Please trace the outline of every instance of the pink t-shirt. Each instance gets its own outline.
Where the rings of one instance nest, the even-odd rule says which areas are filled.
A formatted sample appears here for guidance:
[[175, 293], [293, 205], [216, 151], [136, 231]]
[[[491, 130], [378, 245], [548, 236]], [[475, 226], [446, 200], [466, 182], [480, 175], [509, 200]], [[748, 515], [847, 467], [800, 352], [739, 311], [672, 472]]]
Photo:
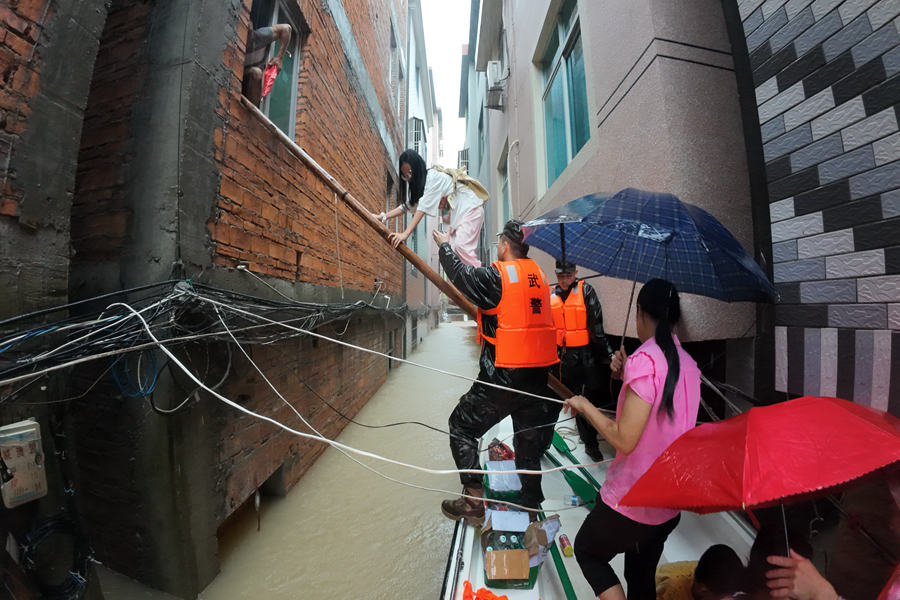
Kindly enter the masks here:
[[621, 514], [637, 522], [652, 525], [661, 524], [675, 517], [680, 511], [667, 509], [627, 507], [617, 504], [658, 457], [673, 441], [696, 425], [700, 396], [700, 372], [695, 361], [685, 352], [674, 335], [680, 359], [680, 376], [674, 392], [674, 414], [670, 421], [664, 410], [659, 414], [668, 366], [663, 352], [652, 337], [642, 344], [638, 350], [626, 360], [624, 372], [624, 384], [618, 398], [617, 421], [621, 415], [628, 386], [643, 400], [652, 404], [652, 410], [642, 435], [634, 451], [629, 455], [618, 453], [610, 466], [600, 494], [606, 504]]

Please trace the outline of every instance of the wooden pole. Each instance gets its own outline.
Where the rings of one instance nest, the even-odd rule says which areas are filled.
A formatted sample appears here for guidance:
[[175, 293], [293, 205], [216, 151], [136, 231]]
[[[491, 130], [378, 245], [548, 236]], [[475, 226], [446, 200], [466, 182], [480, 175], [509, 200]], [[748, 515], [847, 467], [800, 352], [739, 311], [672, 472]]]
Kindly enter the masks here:
[[[389, 244], [390, 231], [385, 227], [336, 180], [291, 139], [280, 130], [254, 105], [242, 95], [241, 101], [261, 122], [271, 132], [280, 138], [290, 152], [318, 177], [354, 212]], [[401, 243], [396, 249], [399, 253], [445, 294], [454, 301], [457, 306], [472, 318], [476, 318], [477, 308], [449, 282], [440, 277], [431, 267], [407, 246]], [[565, 399], [575, 395], [552, 374], [548, 374], [548, 385], [556, 394]]]

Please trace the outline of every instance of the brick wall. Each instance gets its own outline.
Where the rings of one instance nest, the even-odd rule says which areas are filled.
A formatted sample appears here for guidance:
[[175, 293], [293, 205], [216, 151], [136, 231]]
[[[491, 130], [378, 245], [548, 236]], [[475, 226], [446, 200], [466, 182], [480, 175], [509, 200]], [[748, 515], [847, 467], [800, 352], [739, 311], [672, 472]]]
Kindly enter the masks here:
[[17, 140], [27, 127], [30, 114], [29, 102], [37, 96], [40, 85], [40, 63], [34, 59], [37, 42], [42, 32], [43, 21], [49, 17], [46, 13], [49, 3], [45, 0], [20, 0], [0, 6], [0, 177], [3, 183], [0, 189], [0, 215], [18, 216], [22, 192], [16, 188], [14, 176], [10, 178], [8, 157], [14, 151]]
[[[323, 435], [333, 439], [349, 423], [336, 410], [352, 419], [385, 380], [388, 366], [383, 358], [320, 340], [307, 338], [301, 342], [252, 347], [252, 359], [290, 404]], [[221, 411], [223, 426], [218, 454], [225, 505], [222, 518], [227, 517], [284, 465], [273, 488], [285, 491], [290, 490], [327, 446], [296, 435], [227, 407]], [[235, 356], [235, 370], [248, 375], [225, 388], [230, 398], [252, 397], [252, 409], [302, 432], [310, 432], [297, 415], [240, 356]], [[341, 339], [349, 343], [388, 353], [388, 330], [393, 329], [399, 344], [404, 321], [396, 317], [387, 320], [354, 318]], [[318, 328], [320, 334], [335, 338], [343, 329], [343, 323]], [[336, 409], [329, 408], [310, 388], [314, 390]]]
[[897, 112], [900, 108], [900, 3], [893, 0], [742, 0], [738, 3], [750, 54], [768, 182], [775, 283], [781, 298], [776, 308], [776, 389], [794, 394], [833, 395], [900, 414], [900, 245], [900, 138]]
[[135, 104], [145, 80], [145, 70], [141, 68], [150, 4], [145, 2], [127, 2], [117, 0], [110, 8], [100, 43], [102, 49], [97, 58], [86, 111], [78, 159], [75, 192], [71, 215], [71, 238], [74, 268], [88, 267], [94, 262], [114, 259], [128, 241], [130, 213], [124, 202], [129, 167], [133, 159], [134, 130], [131, 121]]
[[[230, 83], [221, 93], [219, 110], [225, 124], [216, 138], [221, 176], [220, 199], [209, 228], [215, 247], [214, 265], [233, 266], [244, 260], [252, 271], [294, 281], [337, 286], [343, 278], [343, 286], [369, 291], [374, 289], [374, 280], [385, 281], [388, 293], [395, 294], [402, 288], [402, 266], [395, 253], [345, 207], [339, 206], [339, 234], [335, 230], [335, 197], [240, 101], [243, 47], [249, 18], [249, 2], [242, 13], [237, 37], [229, 46], [223, 58], [232, 75]], [[395, 170], [346, 67], [339, 34], [329, 14], [318, 3], [305, 3], [303, 14], [311, 29], [301, 50], [302, 76], [299, 81], [296, 142], [370, 210], [379, 213], [386, 203], [386, 173]], [[386, 44], [372, 29], [365, 5], [353, 4], [346, 10], [361, 50]], [[390, 105], [389, 90], [382, 79], [377, 55], [367, 66], [382, 109]], [[399, 144], [399, 123], [391, 122], [392, 138]], [[389, 29], [381, 26], [378, 35], [389, 36]], [[340, 244], [340, 267], [338, 261], [338, 240]]]

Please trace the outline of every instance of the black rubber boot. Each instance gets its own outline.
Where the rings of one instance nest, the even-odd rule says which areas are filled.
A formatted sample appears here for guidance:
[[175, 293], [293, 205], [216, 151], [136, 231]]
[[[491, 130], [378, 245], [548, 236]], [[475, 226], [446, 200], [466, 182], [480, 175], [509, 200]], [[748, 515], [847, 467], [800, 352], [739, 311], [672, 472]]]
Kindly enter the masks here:
[[[483, 500], [474, 500], [462, 496], [454, 500], [444, 500], [441, 505], [442, 513], [448, 518], [455, 521], [465, 518], [470, 523], [474, 525], [481, 525], [484, 523], [485, 511]], [[474, 496], [480, 498], [483, 496], [483, 487], [465, 487], [465, 495]]]
[[604, 460], [603, 455], [599, 447], [595, 446], [585, 446], [585, 451], [587, 455], [588, 455], [592, 462], [600, 462]]

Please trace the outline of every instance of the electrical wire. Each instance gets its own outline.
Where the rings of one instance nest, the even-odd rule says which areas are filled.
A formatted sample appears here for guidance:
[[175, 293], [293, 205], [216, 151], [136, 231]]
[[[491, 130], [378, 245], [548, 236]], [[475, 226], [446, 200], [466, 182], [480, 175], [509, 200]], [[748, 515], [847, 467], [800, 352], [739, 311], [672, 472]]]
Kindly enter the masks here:
[[[538, 395], [493, 383], [432, 367], [404, 359], [397, 358], [374, 350], [354, 345], [310, 331], [302, 331], [302, 333], [334, 343], [379, 356], [398, 362], [412, 365], [421, 368], [478, 384], [535, 398], [560, 404], [565, 404], [565, 400]], [[216, 301], [211, 299], [198, 296], [201, 301], [222, 307], [230, 311], [255, 317], [267, 321], [274, 325], [279, 325], [295, 331], [298, 329], [272, 320]]]
[[[379, 460], [384, 462], [435, 475], [462, 474], [483, 474], [483, 470], [475, 469], [432, 469], [398, 461], [318, 436], [298, 431], [272, 418], [259, 414], [240, 405], [205, 385], [179, 361], [177, 357], [161, 342], [154, 335], [151, 329], [142, 316], [136, 311], [124, 303], [115, 303], [114, 306], [120, 306], [131, 311], [143, 324], [148, 335], [159, 344], [159, 348], [197, 384], [219, 400], [241, 412], [269, 423], [297, 436], [322, 442], [334, 447], [342, 449], [355, 454]], [[515, 470], [491, 471], [496, 474], [540, 475], [577, 468], [578, 466], [563, 466], [545, 470]], [[598, 465], [608, 461], [600, 461]]]
[[[89, 542], [75, 522], [62, 512], [56, 515], [39, 519], [23, 539], [21, 557], [23, 567], [34, 574], [43, 597], [49, 600], [81, 600], [87, 588], [90, 575], [88, 567], [92, 554]], [[60, 534], [71, 538], [73, 545], [73, 563], [68, 576], [60, 584], [51, 584], [36, 578], [36, 571], [39, 565], [35, 562], [36, 550], [49, 539]]]
[[[250, 363], [267, 384], [276, 394], [318, 438], [321, 441], [329, 443], [352, 461], [381, 477], [392, 482], [416, 489], [436, 492], [453, 496], [455, 492], [421, 486], [393, 478], [377, 470], [354, 457], [338, 444], [325, 437], [306, 420], [297, 410], [280, 392], [271, 382], [265, 374], [237, 341], [233, 338], [235, 343]], [[495, 501], [498, 503], [517, 508], [524, 511], [533, 512], [542, 512], [542, 509], [535, 509], [505, 501]], [[219, 312], [218, 308], [215, 309], [223, 325], [227, 329], [227, 325]], [[480, 498], [463, 494], [467, 498], [479, 500]], [[503, 473], [502, 471], [491, 471], [498, 474]], [[563, 507], [562, 510], [577, 507]]]

